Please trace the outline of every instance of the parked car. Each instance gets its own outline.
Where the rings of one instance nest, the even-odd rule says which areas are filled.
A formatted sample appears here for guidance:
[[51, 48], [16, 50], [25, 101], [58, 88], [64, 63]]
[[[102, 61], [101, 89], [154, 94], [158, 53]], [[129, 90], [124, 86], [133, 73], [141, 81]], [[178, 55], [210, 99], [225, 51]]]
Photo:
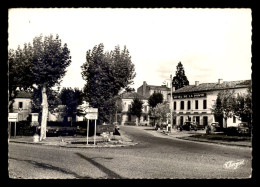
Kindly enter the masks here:
[[186, 122], [182, 125], [177, 126], [177, 129], [181, 131], [183, 130], [187, 130], [188, 131], [193, 130], [197, 131], [197, 127], [195, 123], [191, 122]]
[[251, 133], [251, 129], [248, 123], [246, 122], [242, 122], [238, 124], [237, 130], [237, 134], [240, 135], [249, 135]]
[[200, 124], [197, 123], [199, 122], [195, 122], [197, 130], [204, 130], [205, 128], [205, 126]]
[[209, 134], [217, 132], [223, 132], [223, 128], [220, 126], [218, 122], [215, 122], [211, 123], [212, 124], [206, 126], [206, 133]]

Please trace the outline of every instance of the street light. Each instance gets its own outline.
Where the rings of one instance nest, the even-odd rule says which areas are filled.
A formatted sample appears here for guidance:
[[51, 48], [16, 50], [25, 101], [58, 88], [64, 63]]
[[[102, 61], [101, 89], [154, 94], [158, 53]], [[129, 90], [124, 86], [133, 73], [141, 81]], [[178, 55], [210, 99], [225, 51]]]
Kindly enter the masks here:
[[[173, 104], [172, 101], [173, 103], [172, 98], [172, 74], [170, 74], [170, 87], [171, 89], [170, 90], [171, 94], [170, 92], [171, 96], [170, 101], [170, 106], [169, 104], [170, 108], [170, 123], [171, 121], [170, 126], [170, 132], [172, 132], [173, 122], [173, 114], [172, 116], [173, 111], [172, 113], [173, 108]], [[167, 78], [166, 80], [168, 80]]]
[[173, 106], [172, 99], [172, 73], [170, 76], [171, 92], [170, 105], [171, 119], [171, 123], [170, 132], [172, 132], [173, 123], [172, 119], [173, 121], [172, 110]]

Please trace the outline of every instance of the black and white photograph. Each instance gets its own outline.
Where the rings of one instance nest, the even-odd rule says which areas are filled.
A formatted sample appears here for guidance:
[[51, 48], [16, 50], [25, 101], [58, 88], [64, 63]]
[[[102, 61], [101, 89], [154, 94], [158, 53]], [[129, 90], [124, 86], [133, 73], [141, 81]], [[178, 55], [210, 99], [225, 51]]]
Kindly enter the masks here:
[[250, 179], [252, 175], [252, 131], [254, 124], [252, 118], [252, 12], [251, 8], [20, 8], [8, 8], [8, 107], [8, 118], [6, 126], [8, 137], [8, 178], [13, 179], [193, 179]]

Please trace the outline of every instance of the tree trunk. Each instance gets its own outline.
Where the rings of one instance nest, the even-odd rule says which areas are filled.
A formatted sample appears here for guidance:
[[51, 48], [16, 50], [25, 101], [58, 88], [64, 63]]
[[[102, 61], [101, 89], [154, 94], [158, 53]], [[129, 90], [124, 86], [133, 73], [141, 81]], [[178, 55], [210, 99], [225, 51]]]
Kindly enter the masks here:
[[48, 107], [47, 97], [46, 90], [46, 85], [44, 85], [42, 89], [42, 113], [41, 126], [40, 141], [43, 141], [41, 140], [46, 139], [46, 131], [47, 123]]
[[228, 118], [224, 117], [224, 123], [223, 127], [226, 128], [227, 128], [227, 119]]

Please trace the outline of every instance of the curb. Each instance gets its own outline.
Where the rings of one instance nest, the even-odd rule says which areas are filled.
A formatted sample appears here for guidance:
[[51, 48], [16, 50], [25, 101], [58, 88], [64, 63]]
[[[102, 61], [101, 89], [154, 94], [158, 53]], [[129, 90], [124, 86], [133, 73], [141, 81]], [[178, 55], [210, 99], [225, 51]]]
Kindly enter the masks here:
[[215, 144], [225, 145], [229, 146], [233, 146], [246, 147], [250, 148], [252, 147], [251, 145], [247, 145], [236, 143], [223, 142], [219, 141], [212, 141], [203, 139], [193, 138], [189, 136], [181, 137], [176, 137], [172, 136], [167, 133], [167, 134], [164, 132], [159, 132], [157, 131], [159, 134], [173, 138], [184, 140], [196, 142], [210, 143]]
[[133, 146], [137, 144], [139, 143], [125, 143], [121, 144], [123, 143], [108, 145], [110, 144], [102, 145], [78, 145], [64, 144], [64, 145], [49, 143], [38, 143], [34, 142], [18, 141], [11, 141], [8, 143], [12, 143], [29, 144], [33, 145], [48, 146], [64, 147], [69, 148], [101, 148], [116, 147], [120, 147]]
[[197, 139], [189, 137], [175, 137], [175, 138], [183, 140], [191, 141], [202, 142], [216, 144], [226, 145], [229, 146], [233, 146], [246, 147], [250, 148], [253, 146], [240, 144], [233, 143], [223, 142], [213, 141], [205, 140]]

